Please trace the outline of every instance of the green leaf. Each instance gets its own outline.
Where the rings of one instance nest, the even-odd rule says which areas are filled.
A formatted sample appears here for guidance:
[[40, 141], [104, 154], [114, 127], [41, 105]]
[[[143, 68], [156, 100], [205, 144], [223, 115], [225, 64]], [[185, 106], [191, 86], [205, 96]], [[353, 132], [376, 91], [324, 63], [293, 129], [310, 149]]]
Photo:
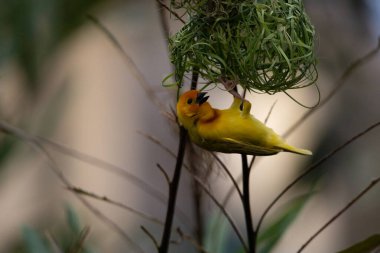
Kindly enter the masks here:
[[80, 220], [77, 214], [73, 208], [69, 206], [66, 209], [66, 218], [69, 226], [72, 232], [76, 233], [74, 234], [79, 234], [81, 231], [81, 227]]
[[226, 240], [228, 232], [228, 224], [226, 220], [227, 219], [221, 218], [219, 214], [214, 214], [211, 218], [209, 223], [207, 227], [206, 236], [204, 243], [205, 249], [209, 252], [222, 252], [226, 247], [227, 249], [226, 244], [227, 240]]
[[168, 82], [168, 80], [172, 78], [173, 76], [174, 78], [174, 73], [167, 75], [162, 81], [161, 83], [163, 87], [171, 87], [176, 86], [179, 84], [176, 82]]
[[375, 234], [360, 242], [355, 244], [344, 250], [337, 252], [338, 253], [369, 253], [376, 249], [380, 247], [380, 234]]
[[310, 198], [313, 192], [308, 193], [300, 196], [292, 200], [288, 203], [281, 209], [282, 211], [264, 231], [259, 235], [258, 240], [259, 253], [266, 253], [270, 252], [276, 245], [299, 214], [302, 209]]
[[27, 247], [27, 252], [32, 253], [48, 253], [50, 252], [42, 238], [40, 236], [38, 232], [33, 229], [29, 227], [24, 227], [22, 230], [22, 232], [23, 238], [26, 243]]

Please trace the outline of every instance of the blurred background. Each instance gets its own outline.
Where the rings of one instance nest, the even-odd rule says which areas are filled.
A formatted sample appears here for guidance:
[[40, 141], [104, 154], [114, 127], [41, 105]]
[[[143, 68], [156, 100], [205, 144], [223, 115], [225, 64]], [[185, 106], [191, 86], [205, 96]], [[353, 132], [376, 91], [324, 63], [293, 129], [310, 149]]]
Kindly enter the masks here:
[[[0, 12], [0, 120], [18, 127], [33, 135], [39, 135], [83, 153], [110, 163], [106, 170], [97, 161], [95, 166], [78, 160], [78, 152], [68, 156], [49, 145], [45, 147], [72, 186], [116, 200], [164, 221], [166, 207], [156, 195], [150, 193], [136, 180], [128, 180], [119, 173], [109, 169], [114, 165], [139, 178], [163, 195], [167, 195], [168, 188], [164, 177], [157, 167], [157, 162], [172, 176], [175, 160], [164, 149], [148, 139], [155, 138], [175, 153], [178, 141], [177, 129], [147, 95], [121, 53], [95, 24], [87, 18], [88, 13], [101, 21], [114, 36], [144, 76], [154, 94], [170, 114], [175, 105], [175, 90], [162, 87], [161, 80], [173, 71], [168, 58], [167, 42], [160, 18], [160, 8], [156, 1], [100, 0], [24, 0], [8, 1], [2, 0]], [[59, 245], [70, 245], [69, 222], [77, 218], [81, 228], [88, 227], [90, 232], [86, 240], [87, 252], [133, 252], [131, 246], [116, 232], [97, 217], [74, 196], [51, 170], [45, 156], [16, 138], [0, 133], [0, 252], [30, 252], [31, 237], [36, 236], [54, 241]], [[251, 180], [252, 206], [256, 220], [274, 197], [307, 166], [380, 119], [379, 55], [354, 71], [338, 94], [287, 138], [288, 143], [313, 150], [315, 155], [311, 158], [285, 154], [257, 159]], [[313, 186], [317, 193], [307, 203], [300, 214], [272, 252], [293, 253], [323, 224], [346, 204], [380, 172], [380, 130], [375, 130], [337, 154], [303, 182], [290, 196], [295, 196]], [[356, 60], [377, 47], [380, 30], [380, 3], [376, 0], [305, 0], [305, 6], [316, 29], [319, 78], [318, 83], [323, 98], [332, 89], [343, 72]], [[380, 191], [378, 186], [325, 231], [304, 252], [336, 252], [379, 231], [380, 223], [378, 198]], [[252, 111], [260, 120], [264, 120], [272, 104], [277, 101], [267, 125], [282, 135], [306, 110], [283, 94], [269, 95], [250, 94], [248, 98], [253, 101]], [[146, 252], [156, 252], [153, 243], [141, 229], [142, 224], [160, 241], [162, 226], [140, 218], [136, 214], [94, 199], [87, 200], [118, 225]], [[185, 171], [182, 176], [177, 205], [181, 213], [174, 222], [187, 234], [193, 234], [195, 216], [191, 176]], [[225, 174], [216, 167], [208, 176], [207, 186], [218, 199], [223, 199], [231, 185]], [[217, 214], [217, 208], [206, 196], [202, 198], [206, 244], [212, 244], [212, 240], [206, 236]], [[211, 252], [238, 252], [240, 245], [229, 225], [220, 228], [225, 239], [222, 248]], [[305, 105], [313, 105], [317, 100], [317, 91], [312, 87], [295, 91], [290, 93]], [[226, 207], [244, 232], [242, 209], [236, 193]], [[210, 102], [220, 108], [228, 106], [232, 99], [218, 88], [211, 92]], [[220, 155], [236, 178], [241, 170], [239, 155]], [[198, 252], [187, 240], [173, 244], [171, 252]], [[165, 12], [171, 33], [175, 33], [182, 24]], [[178, 234], [174, 233], [173, 239], [179, 239]]]

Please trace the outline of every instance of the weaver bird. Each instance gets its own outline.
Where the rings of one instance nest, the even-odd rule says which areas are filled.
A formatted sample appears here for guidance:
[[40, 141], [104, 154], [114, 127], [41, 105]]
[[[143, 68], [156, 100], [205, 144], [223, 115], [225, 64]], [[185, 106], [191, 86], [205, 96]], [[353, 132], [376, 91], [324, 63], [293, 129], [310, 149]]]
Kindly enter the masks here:
[[312, 155], [311, 151], [297, 148], [287, 144], [281, 137], [250, 114], [251, 103], [246, 100], [242, 100], [235, 97], [230, 108], [223, 110], [213, 108], [207, 101], [208, 97], [205, 92], [201, 92], [196, 90], [191, 90], [181, 95], [177, 104], [177, 114], [179, 121], [188, 131], [190, 138], [194, 143], [203, 148], [212, 151], [227, 153], [237, 153], [251, 155], [261, 155], [259, 156], [273, 155], [283, 151], [295, 153], [303, 155]]

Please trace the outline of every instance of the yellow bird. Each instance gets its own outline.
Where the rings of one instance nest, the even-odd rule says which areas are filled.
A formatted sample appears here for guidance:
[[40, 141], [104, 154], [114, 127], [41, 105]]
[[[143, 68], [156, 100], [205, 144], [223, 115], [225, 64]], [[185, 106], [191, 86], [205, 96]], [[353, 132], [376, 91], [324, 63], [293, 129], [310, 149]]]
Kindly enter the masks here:
[[281, 137], [250, 114], [251, 104], [245, 99], [241, 108], [242, 100], [235, 97], [230, 108], [224, 110], [214, 109], [207, 101], [208, 97], [205, 92], [201, 92], [196, 90], [191, 90], [181, 95], [177, 104], [177, 114], [179, 121], [187, 130], [192, 141], [201, 147], [208, 150], [226, 153], [236, 153], [252, 155], [259, 155], [263, 156], [276, 154], [282, 151], [290, 152], [305, 155], [312, 155], [311, 151], [294, 147], [287, 144]]

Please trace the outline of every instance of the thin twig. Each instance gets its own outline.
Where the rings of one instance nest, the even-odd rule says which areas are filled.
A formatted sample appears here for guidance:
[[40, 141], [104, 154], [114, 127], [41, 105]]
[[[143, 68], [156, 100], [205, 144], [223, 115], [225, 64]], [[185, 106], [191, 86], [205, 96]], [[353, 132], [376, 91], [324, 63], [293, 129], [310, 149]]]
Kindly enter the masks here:
[[76, 240], [72, 246], [72, 248], [67, 252], [70, 253], [77, 253], [81, 252], [84, 248], [84, 243], [89, 234], [90, 230], [89, 227], [85, 227], [80, 233], [77, 240]]
[[165, 145], [159, 140], [155, 137], [150, 134], [143, 132], [139, 130], [136, 132], [138, 133], [146, 138], [150, 141], [162, 148], [162, 149], [175, 159], [177, 159], [177, 155], [168, 147]]
[[50, 246], [51, 246], [52, 253], [63, 253], [65, 252], [61, 249], [60, 248], [58, 243], [56, 239], [49, 231], [46, 231], [44, 234], [48, 241]]
[[157, 167], [164, 176], [165, 179], [168, 185], [169, 187], [170, 185], [170, 179], [167, 173], [162, 166], [158, 163], [156, 165]]
[[183, 20], [181, 16], [167, 6], [164, 2], [160, 0], [156, 0], [159, 5], [161, 5], [161, 7], [165, 8], [167, 11], [173, 15], [184, 24], [186, 23], [185, 20]]
[[182, 240], [185, 240], [190, 242], [199, 252], [204, 253], [208, 253], [208, 251], [201, 245], [203, 244], [199, 244], [194, 238], [189, 235], [185, 234], [180, 228], [177, 228], [177, 232]]
[[68, 190], [73, 192], [79, 194], [99, 200], [112, 205], [119, 207], [136, 215], [141, 217], [142, 218], [150, 221], [157, 224], [161, 225], [165, 224], [162, 221], [154, 217], [147, 215], [146, 214], [131, 207], [122, 203], [111, 199], [105, 196], [100, 196], [94, 193], [90, 192], [87, 191], [81, 188], [75, 187], [67, 187]]
[[[21, 140], [30, 144], [34, 148], [46, 157], [49, 167], [52, 171], [60, 180], [64, 185], [66, 187], [72, 187], [72, 186], [68, 179], [65, 177], [53, 158], [50, 154], [39, 141], [39, 139], [3, 121], [0, 121], [0, 131], [14, 136]], [[116, 232], [130, 245], [138, 252], [144, 252], [124, 231], [121, 227], [106, 216], [99, 210], [92, 205], [85, 199], [79, 194], [74, 194], [80, 201], [85, 206], [99, 219], [106, 224], [112, 229]]]
[[230, 215], [225, 208], [215, 197], [208, 189], [208, 187], [203, 183], [201, 179], [193, 175], [192, 175], [202, 188], [205, 192], [218, 207], [220, 210], [222, 212], [229, 222], [231, 226], [235, 232], [241, 243], [246, 251], [248, 251], [248, 248], [245, 242], [244, 241], [243, 237], [235, 223]]
[[143, 73], [139, 69], [133, 60], [125, 51], [122, 46], [116, 38], [104, 24], [100, 22], [100, 20], [95, 17], [91, 15], [87, 15], [87, 17], [96, 27], [100, 29], [109, 40], [120, 53], [122, 55], [125, 62], [128, 67], [128, 69], [139, 83], [144, 90], [149, 99], [163, 112], [165, 111], [165, 107], [158, 98], [146, 79]]
[[150, 232], [150, 231], [143, 226], [140, 226], [140, 227], [145, 234], [151, 239], [154, 245], [157, 250], [159, 249], [159, 245], [156, 239]]
[[[139, 133], [145, 137], [150, 141], [162, 148], [165, 151], [175, 159], [177, 159], [177, 155], [159, 140], [153, 136], [149, 134], [138, 131], [138, 133]], [[185, 223], [187, 227], [191, 227], [189, 224], [189, 220], [190, 220], [186, 214], [178, 207], [176, 207], [176, 210], [178, 213], [179, 218], [181, 218], [181, 221]], [[182, 165], [186, 170], [190, 172], [191, 170], [184, 162]]]
[[320, 109], [331, 100], [344, 85], [349, 77], [354, 73], [356, 69], [357, 69], [366, 63], [380, 51], [380, 39], [379, 37], [377, 47], [362, 57], [356, 60], [344, 71], [342, 75], [337, 81], [334, 89], [320, 102], [319, 106], [312, 109], [307, 112], [287, 130], [283, 135], [284, 138], [286, 138], [292, 133], [308, 118], [315, 112]]
[[232, 188], [231, 195], [233, 191], [235, 188], [240, 198], [242, 198], [242, 194], [238, 184], [237, 182], [225, 164], [221, 160], [214, 152], [210, 152], [211, 154], [220, 165], [227, 174], [230, 179], [232, 182], [234, 187]]
[[256, 237], [257, 237], [263, 221], [266, 216], [272, 208], [284, 194], [288, 192], [292, 187], [307, 175], [313, 171], [336, 154], [348, 146], [353, 142], [366, 134], [371, 131], [380, 126], [380, 122], [377, 122], [369, 127], [363, 131], [357, 134], [341, 145], [336, 148], [318, 161], [311, 165], [299, 176], [295, 179], [283, 189], [280, 193], [269, 205], [265, 210], [259, 220], [256, 230]]
[[354, 198], [343, 208], [335, 215], [328, 221], [316, 232], [305, 242], [297, 252], [298, 253], [302, 252], [318, 235], [330, 225], [345, 212], [350, 209], [350, 207], [363, 197], [366, 193], [378, 183], [380, 182], [380, 177], [376, 178], [377, 179], [372, 180], [370, 184], [364, 189]]
[[162, 236], [161, 243], [159, 247], [159, 253], [166, 253], [168, 252], [171, 233], [172, 224], [173, 222], [176, 198], [178, 191], [179, 184], [183, 161], [187, 139], [187, 132], [184, 127], [180, 127], [180, 132], [179, 145], [176, 165], [175, 168], [173, 178], [170, 184], [169, 189], [169, 197], [168, 204], [165, 221], [164, 230]]
[[[192, 177], [191, 180], [191, 188], [193, 204], [193, 209], [195, 224], [195, 237], [199, 245], [203, 245], [204, 234], [204, 230], [205, 224], [204, 226], [203, 207], [203, 192], [197, 181]], [[187, 159], [189, 162], [190, 173], [196, 176], [203, 177], [202, 169], [199, 162], [203, 162], [203, 160], [199, 153], [195, 149], [194, 144], [189, 143], [189, 148], [187, 152]], [[202, 152], [204, 151], [199, 151]]]
[[86, 154], [85, 153], [63, 145], [48, 139], [38, 136], [36, 136], [39, 142], [45, 144], [59, 152], [59, 153], [64, 154], [86, 163], [96, 167], [118, 175], [126, 179], [130, 182], [149, 195], [153, 197], [162, 203], [166, 203], [167, 199], [164, 194], [163, 194], [157, 189], [156, 189], [138, 177], [132, 174], [126, 170], [113, 164], [93, 156]]
[[257, 156], [253, 155], [250, 162], [249, 167], [251, 170], [255, 162]]
[[157, 6], [158, 4], [159, 12], [159, 16], [162, 29], [164, 33], [164, 35], [166, 39], [167, 43], [169, 43], [170, 30], [168, 22], [165, 16], [165, 10], [164, 3], [163, 3], [158, 0], [156, 0]]
[[267, 123], [272, 113], [274, 108], [277, 103], [278, 100], [276, 100], [271, 106], [269, 112], [268, 112], [266, 117], [264, 121], [264, 124], [268, 124]]

